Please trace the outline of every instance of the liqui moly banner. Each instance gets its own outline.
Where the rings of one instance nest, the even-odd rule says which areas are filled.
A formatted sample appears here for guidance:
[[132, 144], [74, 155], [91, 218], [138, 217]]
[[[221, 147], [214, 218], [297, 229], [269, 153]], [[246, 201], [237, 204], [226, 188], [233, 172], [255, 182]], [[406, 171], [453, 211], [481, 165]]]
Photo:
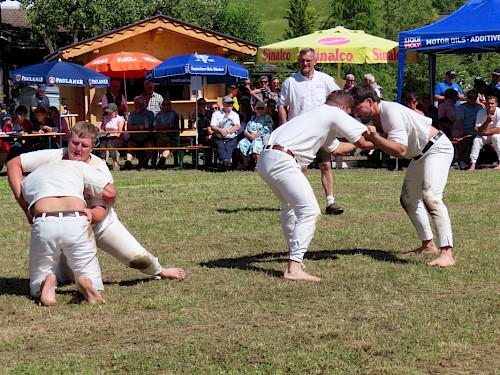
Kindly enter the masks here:
[[489, 45], [496, 42], [500, 44], [500, 34], [488, 34], [482, 35], [474, 34], [472, 35], [442, 36], [409, 36], [403, 38], [401, 47], [405, 49], [436, 49], [441, 47], [452, 46], [456, 48], [464, 47], [465, 48], [483, 45]]

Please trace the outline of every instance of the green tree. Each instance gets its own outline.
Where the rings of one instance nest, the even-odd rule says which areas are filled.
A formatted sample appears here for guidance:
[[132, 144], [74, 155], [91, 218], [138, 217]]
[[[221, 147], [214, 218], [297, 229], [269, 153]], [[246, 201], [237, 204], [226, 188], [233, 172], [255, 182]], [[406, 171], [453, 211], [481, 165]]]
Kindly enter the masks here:
[[349, 29], [356, 30], [363, 30], [367, 33], [379, 36], [383, 36], [382, 30], [382, 26], [385, 21], [382, 17], [381, 9], [382, 5], [382, 0], [331, 0], [330, 4], [331, 8], [330, 14], [324, 23], [322, 28], [332, 28], [338, 26], [342, 26]]
[[54, 52], [62, 43], [69, 41], [74, 43], [98, 35], [104, 31], [114, 29], [139, 20], [147, 15], [150, 10], [146, 2], [127, 0], [21, 0], [22, 6], [27, 10], [28, 24], [35, 34], [42, 36], [46, 46], [50, 52]]
[[22, 5], [27, 11], [28, 23], [34, 34], [42, 37], [48, 50], [52, 53], [60, 46], [94, 37], [106, 31], [113, 30], [158, 14], [162, 14], [212, 30], [217, 31], [243, 39], [258, 42], [263, 41], [263, 33], [260, 21], [248, 16], [255, 11], [246, 5], [228, 5], [228, 0], [21, 0]]
[[289, 8], [285, 17], [288, 21], [288, 27], [285, 31], [284, 38], [289, 39], [309, 34], [317, 30], [318, 28], [318, 24], [319, 14], [316, 9], [310, 5], [310, 0], [289, 0]]

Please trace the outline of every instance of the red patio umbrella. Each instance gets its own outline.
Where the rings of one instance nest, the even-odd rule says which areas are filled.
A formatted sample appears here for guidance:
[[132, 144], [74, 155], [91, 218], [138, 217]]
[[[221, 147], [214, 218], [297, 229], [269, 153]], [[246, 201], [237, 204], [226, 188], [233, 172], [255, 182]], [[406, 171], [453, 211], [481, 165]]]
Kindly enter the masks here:
[[137, 52], [117, 52], [119, 53], [106, 54], [98, 57], [86, 64], [85, 67], [92, 69], [110, 78], [123, 78], [124, 84], [125, 97], [127, 97], [126, 84], [126, 78], [144, 78], [146, 72], [152, 69], [162, 62], [160, 60], [148, 54]]

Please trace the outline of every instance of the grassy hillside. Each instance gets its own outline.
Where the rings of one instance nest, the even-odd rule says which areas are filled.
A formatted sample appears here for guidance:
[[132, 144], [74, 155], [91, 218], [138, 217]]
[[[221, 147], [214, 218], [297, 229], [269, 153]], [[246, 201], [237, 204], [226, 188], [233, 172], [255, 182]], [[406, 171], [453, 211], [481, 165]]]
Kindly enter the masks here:
[[[285, 29], [288, 25], [288, 22], [285, 18], [289, 5], [289, 0], [276, 0], [272, 1], [264, 0], [254, 0], [251, 4], [256, 9], [256, 13], [251, 16], [260, 17], [264, 26], [266, 41], [269, 43], [275, 42], [283, 40]], [[330, 6], [329, 5], [329, 0], [312, 0], [311, 5], [315, 7], [320, 14], [320, 17], [325, 18], [329, 13]], [[230, 0], [234, 2], [238, 0]]]

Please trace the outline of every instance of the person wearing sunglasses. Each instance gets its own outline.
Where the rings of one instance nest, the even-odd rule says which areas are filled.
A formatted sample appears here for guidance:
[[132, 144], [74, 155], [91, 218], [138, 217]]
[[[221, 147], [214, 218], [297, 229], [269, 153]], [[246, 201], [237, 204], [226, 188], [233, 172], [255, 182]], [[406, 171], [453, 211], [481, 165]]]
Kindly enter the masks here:
[[419, 104], [419, 102], [417, 94], [413, 93], [411, 93], [407, 95], [407, 107], [418, 113], [422, 115], [424, 115], [424, 113], [419, 109], [417, 107]]
[[355, 80], [355, 76], [352, 74], [347, 74], [345, 80], [345, 84], [342, 90], [347, 92], [349, 91], [355, 86], [354, 82]]
[[266, 106], [263, 102], [258, 102], [255, 107], [256, 115], [252, 117], [246, 126], [244, 133], [245, 137], [238, 143], [237, 147], [241, 153], [243, 165], [237, 169], [253, 170], [253, 167], [250, 167], [249, 158], [250, 157], [255, 161], [255, 165], [257, 165], [260, 154], [264, 147], [266, 141], [273, 128], [273, 122], [271, 118], [267, 113]]

